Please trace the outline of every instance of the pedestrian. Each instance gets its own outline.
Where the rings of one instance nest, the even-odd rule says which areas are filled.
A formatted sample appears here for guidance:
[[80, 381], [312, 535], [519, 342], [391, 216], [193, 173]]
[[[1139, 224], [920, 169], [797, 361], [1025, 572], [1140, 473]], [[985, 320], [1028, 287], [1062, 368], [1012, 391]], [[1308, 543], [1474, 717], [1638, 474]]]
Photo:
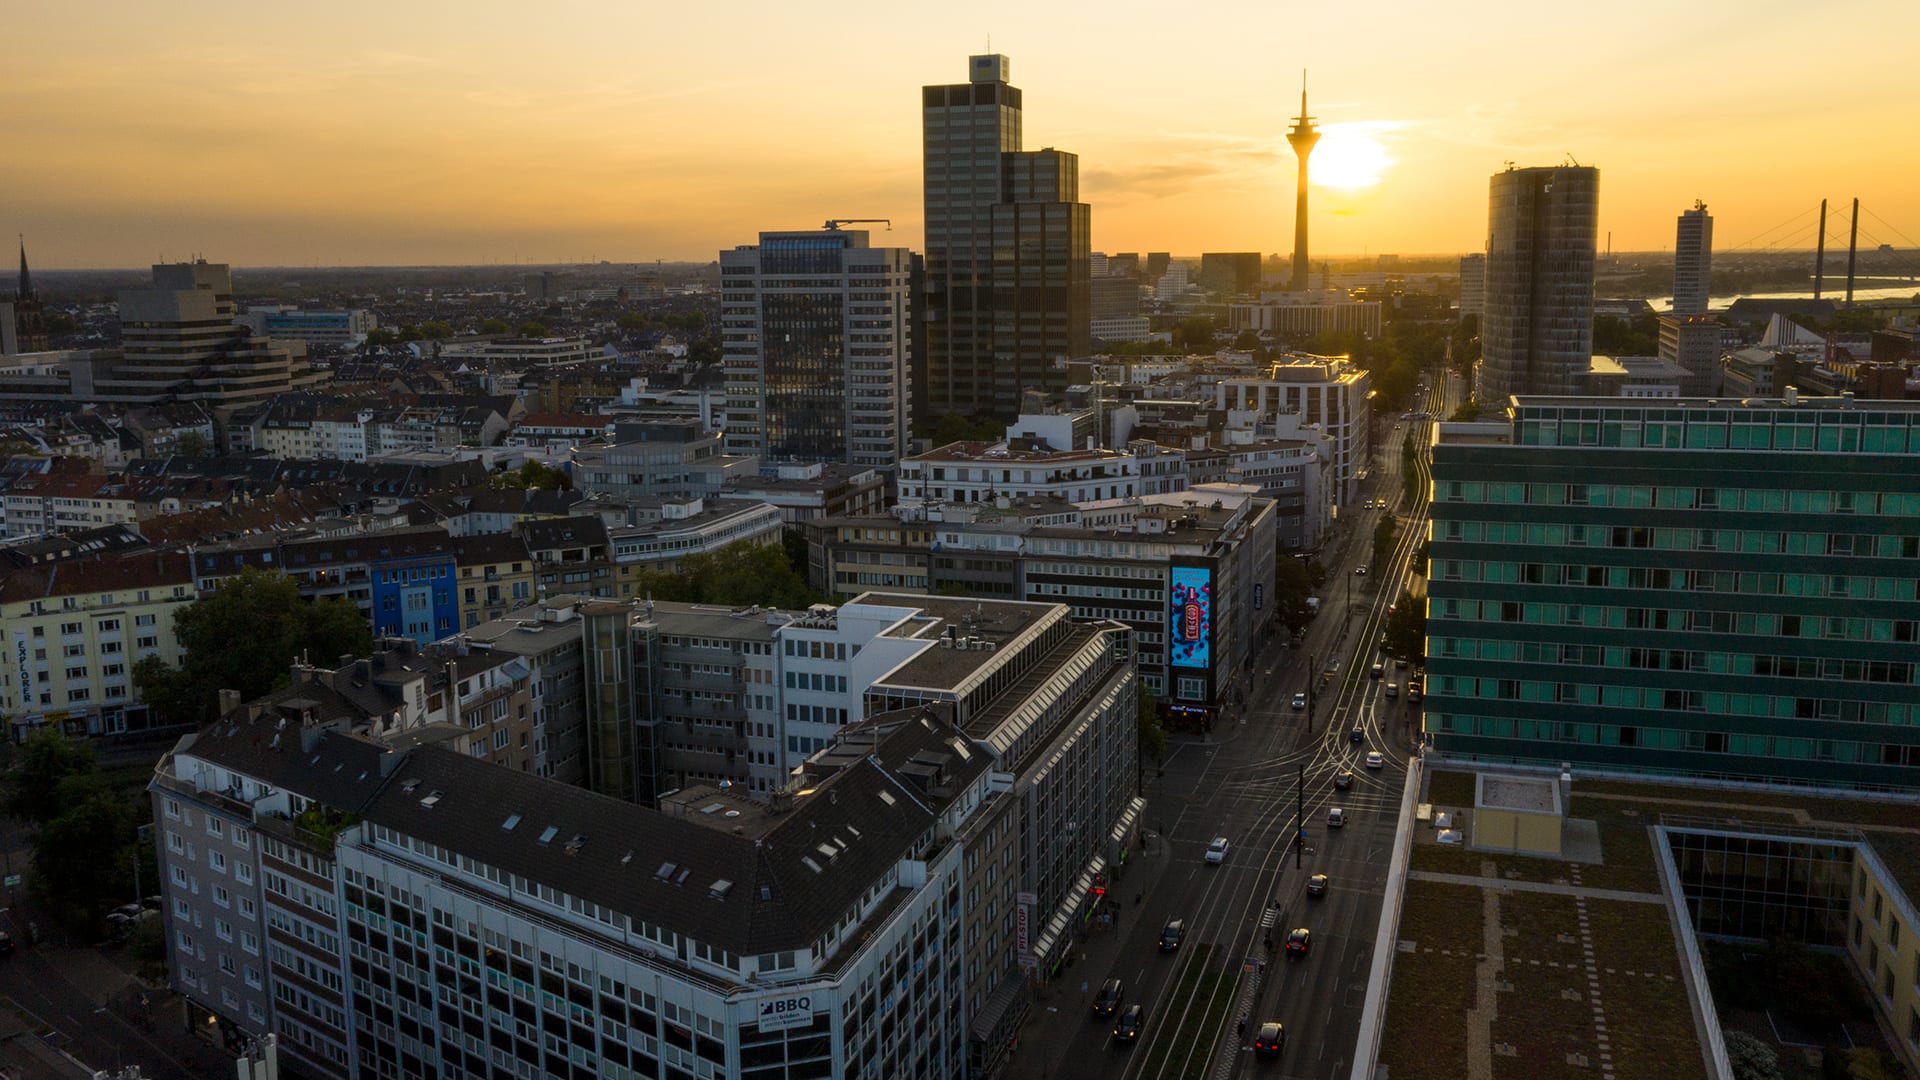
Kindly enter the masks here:
[[1244, 1039], [1248, 1022], [1246, 1016], [1242, 1015], [1238, 1020], [1237, 1025], [1238, 1035]]
[[1137, 907], [1142, 903], [1143, 893], [1137, 891], [1135, 901]]

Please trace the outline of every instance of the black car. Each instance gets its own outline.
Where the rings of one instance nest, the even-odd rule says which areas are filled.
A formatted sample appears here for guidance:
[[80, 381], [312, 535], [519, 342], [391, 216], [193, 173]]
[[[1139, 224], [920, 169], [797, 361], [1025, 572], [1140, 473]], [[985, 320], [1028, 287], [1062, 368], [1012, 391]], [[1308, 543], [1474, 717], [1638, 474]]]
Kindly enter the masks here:
[[1333, 779], [1333, 786], [1338, 790], [1347, 790], [1353, 786], [1354, 778], [1352, 771], [1343, 769], [1335, 773]]
[[1144, 1007], [1137, 1003], [1128, 1006], [1121, 1012], [1113, 1028], [1113, 1036], [1115, 1040], [1123, 1042], [1132, 1042], [1139, 1036], [1144, 1025]]
[[1285, 1036], [1283, 1025], [1278, 1022], [1268, 1022], [1262, 1024], [1257, 1031], [1254, 1046], [1255, 1052], [1263, 1054], [1277, 1054], [1284, 1048]]
[[1119, 1008], [1123, 994], [1123, 985], [1120, 979], [1110, 978], [1103, 983], [1093, 999], [1092, 1010], [1096, 1016], [1112, 1016]]
[[1162, 952], [1169, 952], [1177, 950], [1183, 941], [1185, 930], [1184, 919], [1174, 919], [1164, 925], [1160, 938], [1159, 947]]
[[1310, 896], [1323, 896], [1327, 891], [1330, 879], [1326, 873], [1319, 873], [1310, 877], [1306, 885], [1306, 893]]
[[1356, 744], [1363, 742], [1365, 737], [1362, 728], [1356, 727], [1350, 730], [1349, 737], [1350, 742]]
[[1310, 931], [1305, 928], [1299, 928], [1290, 932], [1285, 943], [1285, 951], [1289, 957], [1304, 956], [1308, 953], [1310, 946]]

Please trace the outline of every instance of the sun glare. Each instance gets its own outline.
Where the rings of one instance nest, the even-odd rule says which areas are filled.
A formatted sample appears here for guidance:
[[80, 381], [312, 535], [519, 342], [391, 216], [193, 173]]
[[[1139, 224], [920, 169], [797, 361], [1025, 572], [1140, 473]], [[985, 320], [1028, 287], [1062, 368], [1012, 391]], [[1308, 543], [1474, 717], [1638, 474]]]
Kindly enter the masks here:
[[1374, 186], [1394, 162], [1370, 125], [1336, 125], [1324, 127], [1321, 140], [1310, 156], [1311, 181], [1314, 185], [1338, 189], [1356, 190]]

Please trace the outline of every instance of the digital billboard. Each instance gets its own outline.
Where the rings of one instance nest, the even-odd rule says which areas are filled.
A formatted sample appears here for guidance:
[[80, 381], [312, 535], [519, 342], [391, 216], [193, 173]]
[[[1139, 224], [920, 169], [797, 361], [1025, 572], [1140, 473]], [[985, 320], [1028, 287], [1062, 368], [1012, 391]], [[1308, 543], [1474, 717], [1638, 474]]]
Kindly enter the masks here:
[[1176, 566], [1170, 569], [1170, 647], [1169, 662], [1171, 666], [1206, 669], [1210, 667], [1212, 599], [1211, 591], [1212, 571], [1208, 567]]

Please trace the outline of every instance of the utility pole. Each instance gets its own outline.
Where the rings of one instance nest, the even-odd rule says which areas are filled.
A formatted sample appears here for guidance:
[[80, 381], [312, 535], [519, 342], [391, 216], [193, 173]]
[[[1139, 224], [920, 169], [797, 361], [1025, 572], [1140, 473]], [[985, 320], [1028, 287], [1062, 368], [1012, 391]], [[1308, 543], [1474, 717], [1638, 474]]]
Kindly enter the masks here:
[[1296, 764], [1297, 774], [1297, 821], [1295, 846], [1297, 870], [1301, 868], [1305, 843], [1304, 810], [1304, 762]]
[[1314, 654], [1309, 652], [1309, 666], [1307, 674], [1307, 708], [1306, 712], [1307, 728], [1309, 734], [1313, 733], [1313, 719], [1317, 696], [1317, 683], [1315, 679], [1317, 671], [1317, 660]]

